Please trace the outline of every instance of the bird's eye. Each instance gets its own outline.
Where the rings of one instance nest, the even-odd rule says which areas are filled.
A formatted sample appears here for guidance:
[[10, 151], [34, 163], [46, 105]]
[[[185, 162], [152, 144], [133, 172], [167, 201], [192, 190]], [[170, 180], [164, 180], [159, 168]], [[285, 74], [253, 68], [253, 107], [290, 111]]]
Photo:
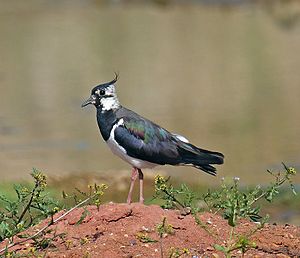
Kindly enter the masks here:
[[101, 95], [105, 95], [105, 90], [100, 90], [99, 94]]

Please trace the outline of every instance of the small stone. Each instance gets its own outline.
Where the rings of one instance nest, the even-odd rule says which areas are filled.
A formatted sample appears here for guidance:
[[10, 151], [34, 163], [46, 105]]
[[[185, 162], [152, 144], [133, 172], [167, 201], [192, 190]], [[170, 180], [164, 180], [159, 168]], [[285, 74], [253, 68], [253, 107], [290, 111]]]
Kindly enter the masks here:
[[144, 226], [142, 226], [142, 231], [149, 232], [150, 231], [149, 228], [148, 228]]
[[214, 251], [214, 248], [210, 246], [205, 249], [208, 251]]
[[103, 235], [103, 232], [97, 231], [99, 232], [96, 232], [93, 236], [94, 242], [96, 240]]
[[154, 249], [154, 252], [158, 252], [158, 249]]
[[280, 246], [280, 245], [273, 243], [271, 244], [272, 248], [273, 249], [277, 250]]
[[211, 225], [212, 223], [212, 222], [209, 218], [206, 222], [206, 223]]
[[284, 233], [284, 237], [293, 239], [294, 237], [292, 234], [288, 233], [286, 233], [285, 235]]
[[191, 212], [191, 208], [190, 207], [186, 207], [184, 208], [180, 211], [180, 214], [183, 216], [189, 215]]
[[130, 240], [130, 245], [133, 246], [137, 244], [136, 240], [135, 239], [131, 239], [133, 240]]
[[128, 237], [128, 234], [124, 234], [124, 237]]

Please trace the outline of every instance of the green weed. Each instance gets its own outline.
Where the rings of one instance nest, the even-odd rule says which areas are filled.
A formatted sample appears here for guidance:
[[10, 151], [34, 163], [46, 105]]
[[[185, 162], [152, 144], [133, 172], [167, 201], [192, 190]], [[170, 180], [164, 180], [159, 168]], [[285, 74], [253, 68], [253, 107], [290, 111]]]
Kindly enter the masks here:
[[155, 192], [154, 199], [161, 200], [163, 201], [161, 207], [165, 209], [172, 209], [176, 208], [181, 210], [186, 213], [190, 213], [191, 210], [198, 211], [196, 204], [199, 199], [194, 192], [190, 190], [186, 184], [181, 184], [180, 188], [175, 188], [169, 181], [170, 177], [165, 179], [163, 176], [157, 175], [155, 178]]
[[62, 205], [58, 201], [48, 196], [50, 195], [46, 192], [47, 180], [46, 175], [39, 171], [34, 168], [31, 174], [34, 180], [34, 186], [30, 188], [21, 184], [14, 185], [14, 189], [17, 197], [16, 200], [12, 200], [1, 194], [0, 195], [1, 208], [0, 211], [0, 242], [7, 238], [11, 238], [15, 235], [33, 225], [37, 224], [40, 220], [51, 216], [51, 217], [61, 209]]
[[275, 173], [268, 170], [268, 173], [273, 177], [273, 181], [265, 189], [258, 185], [254, 188], [247, 191], [240, 190], [238, 177], [233, 178], [233, 182], [228, 184], [223, 180], [220, 191], [209, 192], [204, 196], [204, 200], [209, 208], [211, 212], [220, 212], [227, 221], [228, 219], [228, 224], [233, 227], [236, 226], [237, 222], [240, 218], [248, 218], [254, 221], [258, 221], [262, 219], [260, 206], [257, 205], [258, 201], [264, 199], [271, 203], [279, 193], [280, 187], [285, 183], [289, 183], [292, 192], [296, 195], [296, 192], [292, 183], [292, 177], [296, 174], [296, 170], [294, 168], [290, 168], [283, 164], [285, 170]]
[[158, 242], [157, 240], [153, 239], [150, 237], [149, 237], [147, 233], [139, 232], [137, 234], [136, 232], [136, 237], [140, 242], [145, 243], [153, 243]]
[[173, 226], [172, 225], [167, 223], [167, 221], [166, 217], [163, 217], [162, 222], [157, 225], [156, 230], [159, 236], [160, 242], [159, 240], [160, 246], [160, 250], [161, 258], [163, 258], [163, 238], [170, 234], [174, 234]]
[[[284, 171], [280, 171], [276, 173], [269, 170], [267, 172], [271, 175], [273, 179], [267, 188], [263, 188], [258, 185], [252, 189], [246, 190], [242, 190], [239, 185], [240, 178], [234, 177], [230, 183], [223, 181], [221, 185], [221, 190], [209, 191], [203, 196], [204, 201], [211, 212], [221, 214], [227, 220], [230, 227], [231, 227], [228, 239], [224, 244], [215, 244], [214, 248], [219, 251], [223, 252], [227, 257], [231, 257], [231, 253], [236, 250], [240, 250], [243, 254], [248, 250], [257, 246], [250, 238], [256, 232], [263, 227], [269, 217], [261, 215], [261, 209], [258, 202], [264, 199], [268, 202], [272, 202], [276, 196], [280, 193], [280, 189], [284, 184], [288, 183], [293, 193], [296, 194], [292, 181], [293, 176], [297, 173], [293, 167], [288, 167], [283, 163]], [[195, 202], [200, 199], [186, 185], [182, 185], [178, 189], [173, 187], [169, 182], [169, 178], [167, 179], [159, 175], [155, 177], [155, 198], [159, 198], [163, 201], [162, 208], [176, 208], [185, 209], [189, 208], [197, 224], [209, 234], [215, 238], [217, 242], [222, 242], [218, 235], [205, 223], [198, 217], [199, 208]], [[256, 228], [242, 235], [236, 234], [236, 228], [241, 218], [246, 218], [256, 222], [260, 222]]]
[[178, 258], [183, 256], [187, 256], [190, 257], [190, 252], [188, 248], [184, 248], [180, 249], [180, 248], [171, 247], [169, 251], [169, 256], [167, 257], [172, 258]]
[[[16, 200], [9, 199], [3, 195], [0, 195], [1, 208], [0, 211], [0, 241], [10, 237], [10, 241], [5, 248], [0, 250], [0, 255], [4, 254], [5, 257], [20, 257], [14, 252], [9, 252], [9, 249], [15, 245], [23, 243], [29, 240], [33, 240], [32, 248], [28, 251], [29, 257], [37, 257], [40, 255], [37, 251], [43, 250], [50, 247], [54, 247], [53, 243], [55, 239], [60, 238], [64, 240], [65, 234], [57, 234], [48, 229], [49, 227], [57, 222], [73, 211], [75, 209], [81, 206], [91, 204], [96, 205], [98, 209], [101, 203], [101, 198], [107, 188], [105, 184], [98, 185], [96, 184], [88, 186], [88, 191], [86, 192], [76, 189], [77, 193], [70, 196], [63, 191], [63, 198], [66, 199], [71, 198], [75, 202], [74, 206], [54, 219], [54, 215], [65, 206], [61, 203], [49, 197], [48, 193], [46, 191], [47, 183], [46, 176], [35, 168], [31, 174], [34, 180], [34, 185], [32, 188], [22, 185], [15, 185], [14, 188], [17, 196]], [[36, 224], [42, 219], [48, 218], [50, 216], [50, 220], [48, 224], [32, 235], [25, 234], [21, 235], [20, 232]], [[80, 224], [90, 212], [85, 207], [84, 211], [76, 224]], [[14, 236], [17, 235], [22, 239], [14, 243]], [[66, 242], [67, 249], [72, 245]], [[85, 244], [85, 239], [82, 239], [81, 244]]]

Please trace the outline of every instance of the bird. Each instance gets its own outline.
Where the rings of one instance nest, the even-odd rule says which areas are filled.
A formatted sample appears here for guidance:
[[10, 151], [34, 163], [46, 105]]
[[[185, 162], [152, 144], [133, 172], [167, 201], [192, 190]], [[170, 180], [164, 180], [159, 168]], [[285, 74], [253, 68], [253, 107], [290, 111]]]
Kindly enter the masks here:
[[132, 203], [132, 194], [136, 179], [139, 178], [139, 202], [144, 204], [143, 185], [143, 174], [142, 169], [147, 168], [153, 168], [159, 165], [169, 165], [192, 166], [211, 175], [216, 176], [216, 169], [213, 164], [219, 165], [224, 163], [224, 155], [219, 152], [211, 151], [197, 147], [189, 142], [185, 137], [178, 134], [172, 133], [155, 123], [127, 108], [122, 106], [117, 97], [115, 84], [118, 80], [118, 74], [115, 73], [115, 77], [112, 81], [100, 84], [94, 87], [91, 91], [90, 97], [82, 103], [81, 108], [91, 104], [96, 107], [96, 116], [99, 129], [104, 140], [113, 153], [132, 166], [131, 180], [127, 200], [128, 204]]

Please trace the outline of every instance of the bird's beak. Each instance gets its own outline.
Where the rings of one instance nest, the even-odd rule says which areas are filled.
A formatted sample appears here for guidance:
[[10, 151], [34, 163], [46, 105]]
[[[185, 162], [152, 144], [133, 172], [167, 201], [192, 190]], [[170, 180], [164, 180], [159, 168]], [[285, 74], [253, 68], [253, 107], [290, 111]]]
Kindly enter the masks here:
[[82, 108], [90, 104], [93, 104], [94, 100], [91, 95], [90, 98], [83, 102], [81, 106]]

